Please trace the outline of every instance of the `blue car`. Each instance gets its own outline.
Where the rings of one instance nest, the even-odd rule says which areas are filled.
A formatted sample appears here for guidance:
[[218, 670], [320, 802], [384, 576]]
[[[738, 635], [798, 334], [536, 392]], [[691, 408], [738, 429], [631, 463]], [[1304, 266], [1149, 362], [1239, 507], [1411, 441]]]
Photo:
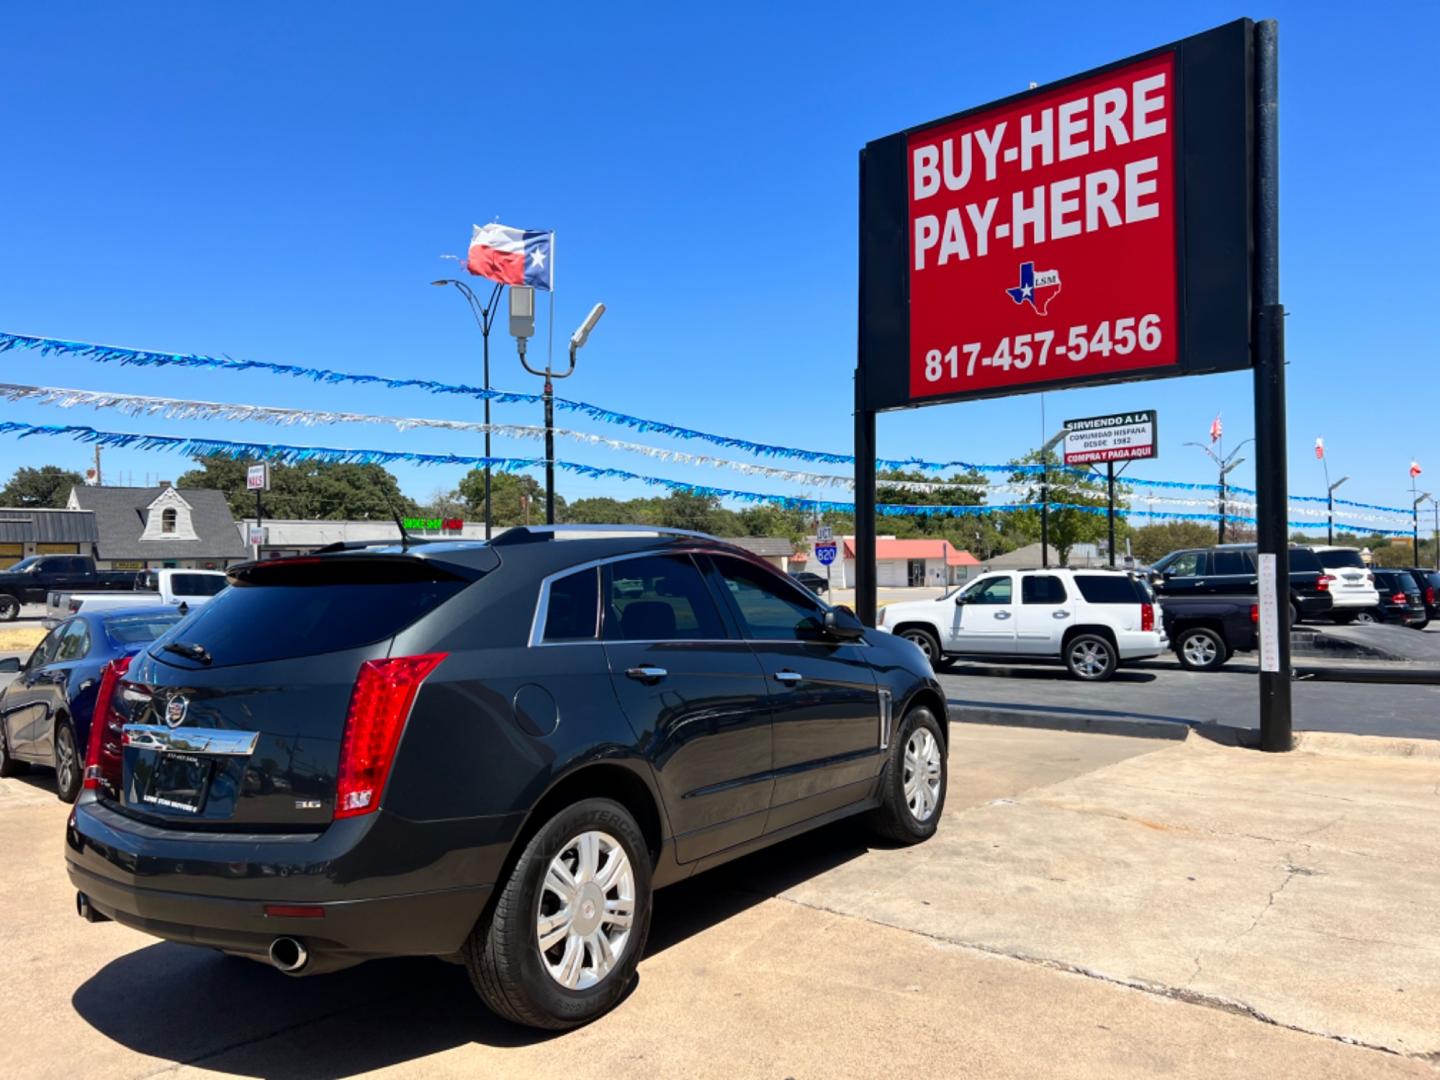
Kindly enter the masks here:
[[92, 713], [102, 672], [108, 661], [135, 652], [171, 628], [185, 616], [171, 608], [145, 607], [82, 613], [55, 626], [23, 664], [13, 657], [0, 661], [0, 673], [19, 673], [0, 695], [0, 777], [8, 777], [33, 764], [54, 767], [58, 797], [72, 803], [81, 788]]

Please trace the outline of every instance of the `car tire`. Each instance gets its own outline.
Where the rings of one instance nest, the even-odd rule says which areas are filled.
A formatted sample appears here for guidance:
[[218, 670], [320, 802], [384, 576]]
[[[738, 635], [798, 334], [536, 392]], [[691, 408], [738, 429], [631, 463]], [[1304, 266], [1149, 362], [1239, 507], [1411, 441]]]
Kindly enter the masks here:
[[1413, 629], [1421, 631], [1425, 630], [1428, 626], [1430, 621], [1428, 618], [1424, 620], [1410, 624]]
[[1081, 632], [1068, 639], [1064, 647], [1064, 658], [1065, 666], [1072, 676], [1083, 681], [1106, 681], [1113, 676], [1118, 666], [1118, 656], [1116, 648], [1106, 637], [1095, 633]]
[[883, 840], [902, 845], [921, 843], [935, 834], [943, 810], [948, 784], [947, 746], [941, 726], [929, 708], [918, 706], [907, 713], [894, 738], [879, 780], [880, 807], [870, 816], [871, 827]]
[[1372, 625], [1377, 624], [1381, 621], [1375, 612], [1368, 610], [1363, 610], [1356, 613], [1351, 622], [1361, 625]]
[[[651, 855], [636, 820], [623, 806], [609, 799], [588, 799], [565, 808], [544, 823], [527, 844], [488, 915], [475, 928], [462, 951], [473, 986], [492, 1011], [515, 1023], [548, 1030], [570, 1029], [596, 1019], [618, 1003], [631, 985], [648, 933], [651, 915]], [[548, 949], [542, 949], [541, 926], [551, 935], [561, 934]], [[618, 945], [618, 953], [608, 964], [605, 955]], [[628, 930], [619, 921], [628, 905]]]
[[1216, 671], [1229, 659], [1230, 653], [1222, 636], [1213, 629], [1206, 627], [1195, 627], [1183, 631], [1176, 641], [1175, 652], [1182, 667], [1194, 671]]
[[1303, 616], [1300, 608], [1292, 601], [1289, 606], [1290, 622], [1291, 627], [1299, 625], [1303, 622]]
[[910, 627], [900, 632], [898, 636], [915, 644], [922, 652], [933, 668], [942, 663], [944, 659], [939, 640], [933, 632], [919, 627]]
[[55, 722], [54, 741], [54, 763], [57, 796], [62, 802], [73, 803], [79, 794], [83, 781], [84, 763], [80, 757], [74, 729], [67, 717], [58, 715]]
[[0, 778], [7, 778], [22, 774], [28, 770], [28, 765], [10, 755], [3, 724], [0, 722]]
[[21, 606], [19, 602], [15, 597], [7, 596], [0, 596], [0, 621], [14, 621], [18, 616]]

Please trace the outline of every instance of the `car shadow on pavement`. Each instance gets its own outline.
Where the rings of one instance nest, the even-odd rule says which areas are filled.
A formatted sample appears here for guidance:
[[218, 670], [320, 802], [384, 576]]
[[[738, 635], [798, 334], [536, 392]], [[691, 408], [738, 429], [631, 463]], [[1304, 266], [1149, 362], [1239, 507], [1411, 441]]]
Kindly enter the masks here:
[[284, 1080], [349, 1076], [411, 1061], [471, 1043], [508, 1047], [532, 1045], [559, 1034], [518, 1027], [490, 1013], [477, 998], [463, 967], [430, 958], [376, 960], [340, 972], [291, 979], [259, 962], [229, 956], [204, 948], [160, 941], [113, 960], [78, 988], [71, 998], [76, 1012], [97, 1031], [137, 1054], [220, 1072]]
[[[475, 994], [464, 967], [430, 958], [376, 960], [331, 974], [292, 979], [256, 961], [226, 956], [211, 949], [159, 941], [113, 960], [80, 986], [71, 997], [75, 1012], [98, 1032], [139, 1055], [218, 1072], [283, 1080], [350, 1076], [419, 1059], [471, 1043], [519, 1048], [564, 1035], [515, 1026], [490, 1013]], [[864, 827], [852, 819], [804, 835], [656, 893], [647, 957], [696, 935], [812, 876], [866, 852]]]
[[[1093, 683], [1079, 683], [1063, 668], [1056, 666], [1040, 666], [1018, 665], [1010, 666], [963, 662], [958, 662], [943, 670], [939, 674], [962, 677], [999, 678], [1025, 681], [1064, 682], [1074, 685], [1100, 685]], [[1158, 678], [1154, 673], [1123, 666], [1110, 677], [1109, 684], [1139, 683], [1153, 682]]]

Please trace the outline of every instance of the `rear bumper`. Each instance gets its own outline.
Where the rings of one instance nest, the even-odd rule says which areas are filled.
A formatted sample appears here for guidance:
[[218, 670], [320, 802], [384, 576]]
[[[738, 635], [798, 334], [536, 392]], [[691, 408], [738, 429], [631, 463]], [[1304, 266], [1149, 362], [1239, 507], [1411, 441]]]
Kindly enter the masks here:
[[[509, 819], [469, 819], [462, 833], [472, 846], [465, 845], [449, 823], [419, 824], [376, 815], [374, 820], [350, 819], [312, 836], [230, 835], [171, 833], [133, 820], [92, 799], [81, 798], [66, 829], [67, 870], [72, 884], [99, 914], [160, 938], [262, 956], [277, 936], [303, 940], [312, 958], [305, 973], [330, 970], [377, 956], [446, 955], [459, 950], [488, 903], [504, 843], [473, 845], [481, 833], [503, 834], [513, 826]], [[266, 906], [276, 904], [313, 908], [305, 917], [266, 915]]]
[[1372, 589], [1367, 591], [1348, 591], [1336, 590], [1332, 592], [1333, 609], [1353, 611], [1376, 607], [1380, 601], [1378, 591]]
[[1164, 651], [1168, 644], [1168, 638], [1160, 631], [1117, 631], [1116, 636], [1117, 649], [1121, 660], [1143, 659], [1157, 657]]
[[238, 900], [149, 889], [123, 884], [90, 872], [71, 862], [68, 867], [71, 882], [97, 912], [119, 923], [163, 939], [263, 957], [276, 937], [292, 937], [304, 942], [312, 958], [305, 973], [319, 973], [382, 956], [443, 955], [458, 951], [484, 908], [492, 889], [488, 886], [318, 904], [320, 917], [273, 917], [265, 914], [266, 900]]

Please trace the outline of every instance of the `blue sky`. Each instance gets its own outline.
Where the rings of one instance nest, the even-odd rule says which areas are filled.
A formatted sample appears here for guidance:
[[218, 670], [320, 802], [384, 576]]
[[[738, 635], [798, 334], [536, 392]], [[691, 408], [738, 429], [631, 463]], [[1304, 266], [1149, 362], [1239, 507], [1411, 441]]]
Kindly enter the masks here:
[[[1200, 31], [1246, 12], [1216, 4], [1027, 4], [1023, 22], [1012, 4], [643, 6], [343, 3], [236, 7], [187, 4], [20, 6], [7, 13], [8, 57], [0, 79], [5, 159], [0, 181], [0, 330], [450, 381], [479, 382], [479, 337], [459, 297], [425, 284], [455, 269], [437, 256], [463, 252], [473, 221], [557, 229], [556, 349], [596, 299], [610, 307], [561, 393], [626, 412], [767, 442], [849, 451], [855, 335], [857, 151], [869, 139]], [[1433, 53], [1440, 7], [1396, 6], [1393, 34], [1381, 9], [1306, 2], [1251, 11], [1281, 19], [1283, 297], [1289, 310], [1291, 492], [1323, 491], [1312, 440], [1322, 434], [1351, 499], [1406, 504], [1412, 455], [1440, 482], [1433, 424], [1425, 413], [1435, 354], [1429, 318], [1437, 283]], [[3, 381], [395, 415], [478, 419], [480, 404], [416, 392], [330, 387], [259, 374], [143, 370], [14, 352], [0, 356]], [[1161, 410], [1161, 459], [1135, 468], [1137, 476], [1213, 482], [1210, 462], [1193, 447], [1219, 411], [1229, 444], [1253, 434], [1250, 377], [1245, 373], [1046, 394], [1048, 421], [1142, 407]], [[881, 455], [998, 461], [1026, 452], [1042, 438], [1039, 395], [882, 415]], [[284, 429], [254, 424], [128, 418], [116, 412], [6, 405], [7, 419], [278, 442], [480, 453], [480, 436], [356, 426]], [[716, 485], [791, 493], [796, 486], [561, 443], [560, 456]], [[0, 438], [0, 476], [25, 463], [87, 464], [83, 444]], [[173, 454], [106, 451], [107, 479], [173, 477], [189, 465]], [[491, 341], [494, 385], [534, 392], [539, 381], [521, 372], [502, 321]], [[403, 487], [418, 499], [456, 482], [463, 470], [396, 466]], [[634, 483], [566, 480], [562, 494], [641, 495]], [[575, 421], [602, 435], [705, 452], [707, 448]], [[539, 423], [539, 406], [496, 408], [497, 422]], [[538, 456], [538, 443], [497, 440], [497, 453]]]

